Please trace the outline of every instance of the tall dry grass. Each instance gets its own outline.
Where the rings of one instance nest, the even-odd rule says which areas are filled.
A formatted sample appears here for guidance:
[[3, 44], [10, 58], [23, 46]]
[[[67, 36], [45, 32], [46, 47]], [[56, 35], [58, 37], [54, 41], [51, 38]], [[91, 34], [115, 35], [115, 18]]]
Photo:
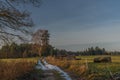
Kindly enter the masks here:
[[33, 70], [34, 65], [35, 67], [35, 62], [34, 61], [30, 61], [24, 60], [20, 59], [22, 60], [11, 60], [13, 61], [8, 60], [2, 61], [4, 60], [0, 60], [0, 80], [16, 80], [16, 78], [21, 76]]
[[[80, 78], [81, 75], [85, 75], [85, 74], [87, 71], [88, 70], [85, 62], [80, 62], [77, 60], [68, 60], [64, 59], [64, 60], [57, 59], [53, 57], [48, 57], [46, 58], [48, 62], [54, 65], [58, 66], [64, 70], [70, 73], [70, 75], [72, 75], [76, 77], [77, 78]], [[76, 80], [77, 80], [78, 79], [76, 79]]]
[[[85, 58], [85, 55], [83, 59], [81, 56], [82, 60], [63, 60], [57, 59], [53, 57], [47, 57], [47, 61], [52, 64], [56, 65], [60, 67], [66, 71], [70, 72], [71, 74], [72, 75], [76, 77], [77, 79], [75, 80], [79, 80], [79, 78], [84, 78], [86, 80], [97, 80], [95, 79], [100, 80], [110, 80], [111, 76], [112, 78], [111, 74], [112, 72], [112, 75], [115, 73], [120, 71], [120, 65], [119, 61], [120, 63], [119, 57], [113, 56], [112, 57], [112, 63], [95, 63], [93, 62], [94, 56], [93, 57], [91, 56], [90, 58], [92, 59], [89, 59], [86, 61], [87, 58], [89, 58], [89, 56], [86, 56]], [[117, 63], [116, 61], [117, 59]]]

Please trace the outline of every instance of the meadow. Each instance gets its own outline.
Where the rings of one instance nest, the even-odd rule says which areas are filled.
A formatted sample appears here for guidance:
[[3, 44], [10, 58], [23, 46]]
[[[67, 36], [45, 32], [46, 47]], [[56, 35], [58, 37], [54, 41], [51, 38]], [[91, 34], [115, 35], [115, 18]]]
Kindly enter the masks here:
[[[47, 62], [52, 63], [50, 64], [56, 65], [63, 69], [64, 71], [68, 72], [68, 73], [72, 78], [74, 80], [82, 80], [80, 79], [89, 80], [115, 80], [111, 78], [115, 76], [113, 75], [118, 72], [119, 74], [120, 72], [120, 56], [111, 56], [112, 60], [112, 62], [110, 63], [95, 63], [94, 64], [93, 59], [100, 56], [77, 56], [77, 58], [81, 58], [81, 60], [75, 60], [57, 59], [54, 57], [48, 57], [46, 58]], [[34, 68], [37, 62], [37, 60], [40, 58], [20, 58], [16, 59], [0, 59], [0, 80], [23, 80], [18, 78], [19, 77], [27, 73], [31, 72]]]
[[[80, 60], [60, 60], [52, 57], [48, 57], [47, 60], [50, 63], [56, 65], [60, 67], [66, 71], [74, 78], [77, 80], [80, 80], [81, 78], [87, 80], [115, 80], [113, 79], [114, 75], [114, 74], [119, 73], [120, 73], [120, 56], [111, 56], [112, 60], [112, 62], [110, 63], [94, 63], [93, 60], [94, 58], [99, 57], [101, 56], [78, 56], [77, 57], [82, 59]], [[105, 56], [104, 54], [103, 56]], [[106, 56], [108, 56], [107, 54]]]
[[23, 75], [28, 73], [33, 70], [38, 58], [20, 58], [16, 59], [0, 59], [0, 80], [18, 80], [20, 76], [24, 76]]

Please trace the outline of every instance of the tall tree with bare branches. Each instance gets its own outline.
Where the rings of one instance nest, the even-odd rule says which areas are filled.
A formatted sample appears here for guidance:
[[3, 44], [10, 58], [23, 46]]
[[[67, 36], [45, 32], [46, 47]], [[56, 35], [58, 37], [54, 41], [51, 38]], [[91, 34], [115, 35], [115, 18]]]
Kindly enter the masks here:
[[3, 42], [8, 44], [14, 39], [16, 39], [25, 40], [23, 36], [19, 35], [22, 34], [29, 34], [30, 32], [29, 28], [33, 26], [34, 25], [29, 12], [23, 9], [21, 11], [18, 7], [18, 6], [25, 5], [32, 5], [36, 7], [39, 7], [41, 2], [41, 0], [0, 0], [0, 42]]
[[32, 37], [32, 41], [33, 41], [35, 46], [37, 46], [39, 53], [40, 57], [42, 55], [47, 55], [48, 53], [47, 54], [47, 50], [49, 47], [49, 35], [48, 30], [42, 30], [40, 29], [38, 30], [34, 33]]

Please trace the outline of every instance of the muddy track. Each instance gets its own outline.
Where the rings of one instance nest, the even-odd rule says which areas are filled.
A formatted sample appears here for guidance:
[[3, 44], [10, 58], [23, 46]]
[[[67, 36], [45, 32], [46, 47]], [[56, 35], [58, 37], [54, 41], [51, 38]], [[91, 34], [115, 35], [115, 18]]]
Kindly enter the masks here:
[[44, 73], [43, 74], [45, 77], [41, 80], [72, 80], [69, 75], [58, 67], [53, 65], [49, 64], [44, 60], [41, 62], [39, 59], [38, 62], [36, 66], [36, 69], [40, 70], [39, 69], [43, 70]]

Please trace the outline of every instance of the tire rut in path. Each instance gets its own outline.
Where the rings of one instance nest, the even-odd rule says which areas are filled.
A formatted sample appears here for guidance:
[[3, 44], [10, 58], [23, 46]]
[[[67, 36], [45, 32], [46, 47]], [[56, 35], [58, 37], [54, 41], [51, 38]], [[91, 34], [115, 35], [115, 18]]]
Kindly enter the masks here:
[[54, 73], [50, 70], [45, 70], [43, 74], [44, 76], [45, 77], [40, 79], [42, 80], [55, 80]]

